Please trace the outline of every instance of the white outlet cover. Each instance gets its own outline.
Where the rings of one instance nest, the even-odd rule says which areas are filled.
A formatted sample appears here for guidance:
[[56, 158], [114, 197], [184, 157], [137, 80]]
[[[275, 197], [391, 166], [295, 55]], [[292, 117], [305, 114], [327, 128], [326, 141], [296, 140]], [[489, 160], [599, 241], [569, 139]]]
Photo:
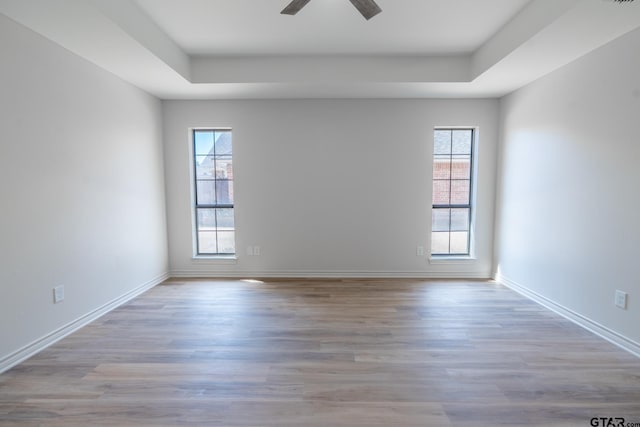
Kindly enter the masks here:
[[623, 291], [617, 290], [615, 293], [615, 298], [614, 302], [617, 307], [624, 309], [626, 309], [627, 303], [627, 295], [628, 294]]
[[54, 303], [58, 303], [63, 301], [65, 296], [64, 293], [64, 286], [57, 286], [53, 288], [54, 298]]

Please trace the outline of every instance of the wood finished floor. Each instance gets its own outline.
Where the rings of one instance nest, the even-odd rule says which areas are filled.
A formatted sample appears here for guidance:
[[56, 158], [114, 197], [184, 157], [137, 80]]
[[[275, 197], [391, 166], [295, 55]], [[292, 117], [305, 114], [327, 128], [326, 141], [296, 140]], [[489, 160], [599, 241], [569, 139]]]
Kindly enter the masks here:
[[487, 282], [384, 280], [334, 280], [300, 281], [289, 280], [254, 283], [239, 281], [169, 281], [153, 289], [0, 376], [0, 426], [463, 426], [589, 426], [591, 417], [624, 417], [627, 422], [640, 422], [640, 360], [498, 284]]

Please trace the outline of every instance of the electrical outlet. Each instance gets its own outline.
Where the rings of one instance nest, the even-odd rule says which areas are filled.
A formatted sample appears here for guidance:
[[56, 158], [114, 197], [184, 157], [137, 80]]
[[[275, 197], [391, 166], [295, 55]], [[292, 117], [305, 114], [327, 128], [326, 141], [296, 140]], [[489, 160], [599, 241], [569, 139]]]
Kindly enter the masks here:
[[623, 291], [619, 290], [617, 290], [616, 289], [614, 302], [616, 306], [622, 309], [626, 310], [627, 306], [627, 293]]
[[260, 256], [261, 254], [261, 250], [260, 246], [248, 246], [246, 250], [246, 254], [249, 256]]
[[424, 256], [425, 254], [425, 250], [423, 246], [417, 246], [416, 251], [416, 256]]
[[53, 299], [55, 304], [59, 303], [63, 301], [65, 297], [64, 286], [60, 285], [53, 288]]

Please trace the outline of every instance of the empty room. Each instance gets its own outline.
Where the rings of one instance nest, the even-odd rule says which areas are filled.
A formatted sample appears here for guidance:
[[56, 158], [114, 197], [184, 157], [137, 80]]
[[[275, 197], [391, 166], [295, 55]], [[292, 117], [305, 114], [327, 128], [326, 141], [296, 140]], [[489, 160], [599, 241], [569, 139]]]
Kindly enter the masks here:
[[0, 0], [0, 426], [464, 426], [640, 426], [640, 275], [635, 267], [640, 249], [640, 0]]

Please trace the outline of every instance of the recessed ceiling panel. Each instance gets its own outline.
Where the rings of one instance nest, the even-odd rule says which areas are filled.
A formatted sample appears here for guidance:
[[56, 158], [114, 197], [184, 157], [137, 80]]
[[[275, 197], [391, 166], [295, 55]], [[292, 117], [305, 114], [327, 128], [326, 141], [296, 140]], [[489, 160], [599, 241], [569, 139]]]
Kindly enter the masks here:
[[295, 16], [281, 15], [280, 11], [288, 4], [290, 0], [136, 0], [142, 9], [189, 55], [338, 55], [342, 54], [385, 55], [447, 55], [473, 52], [524, 7], [530, 0], [376, 0], [383, 11], [367, 22], [348, 0], [312, 0]]

